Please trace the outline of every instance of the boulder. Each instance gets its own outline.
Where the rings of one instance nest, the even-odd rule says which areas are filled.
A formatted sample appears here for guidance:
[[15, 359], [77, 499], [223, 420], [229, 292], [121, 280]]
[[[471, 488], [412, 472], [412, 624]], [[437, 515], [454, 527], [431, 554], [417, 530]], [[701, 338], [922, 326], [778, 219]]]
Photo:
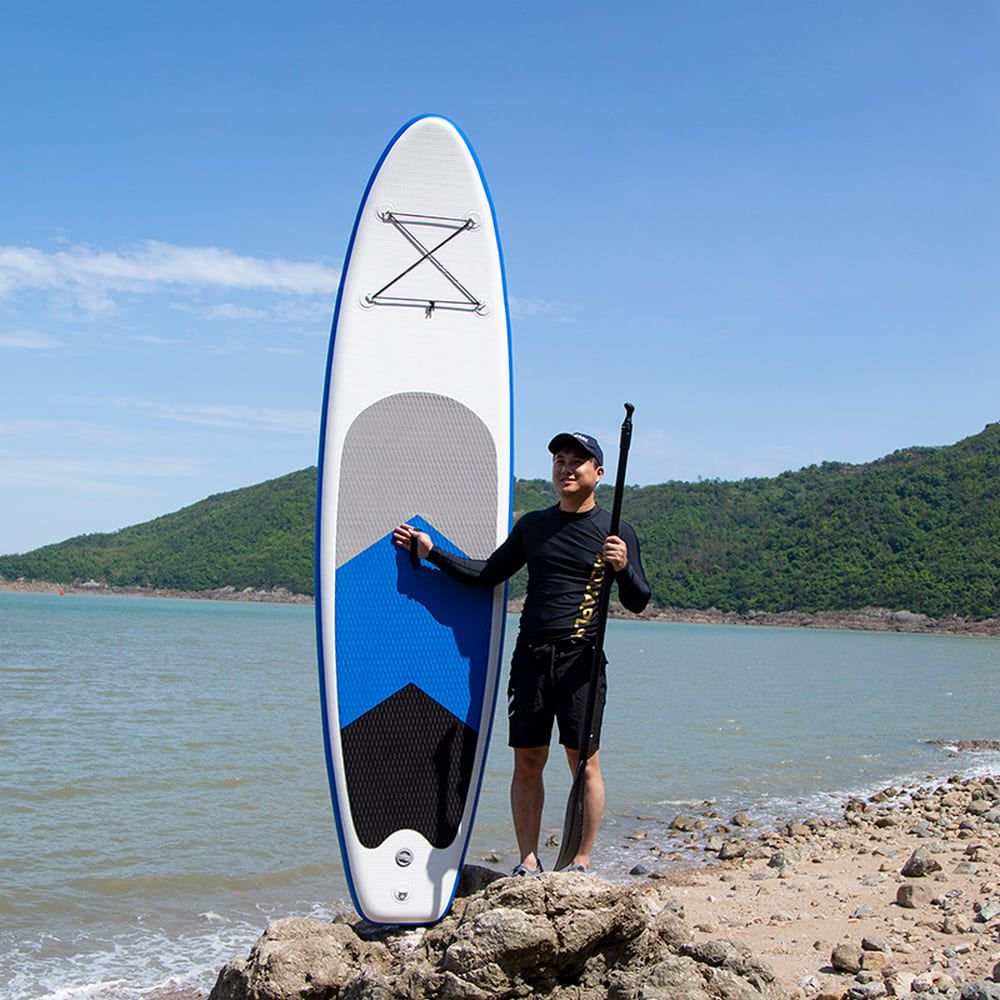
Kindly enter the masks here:
[[234, 959], [222, 969], [209, 1000], [425, 1000], [494, 1000], [544, 994], [550, 1000], [608, 997], [628, 1000], [789, 1000], [770, 968], [747, 949], [730, 941], [694, 942], [685, 923], [652, 886], [613, 884], [572, 874], [550, 873], [532, 879], [500, 878], [456, 903], [451, 914], [429, 930], [381, 928], [340, 917], [332, 923], [294, 918], [272, 922], [245, 959]]
[[392, 957], [383, 943], [363, 941], [348, 924], [293, 917], [273, 921], [254, 945], [246, 959], [234, 959], [222, 969], [211, 995], [214, 1000], [297, 1000], [303, 997], [333, 996], [341, 984], [358, 978], [359, 970], [370, 969], [377, 973], [388, 968]]

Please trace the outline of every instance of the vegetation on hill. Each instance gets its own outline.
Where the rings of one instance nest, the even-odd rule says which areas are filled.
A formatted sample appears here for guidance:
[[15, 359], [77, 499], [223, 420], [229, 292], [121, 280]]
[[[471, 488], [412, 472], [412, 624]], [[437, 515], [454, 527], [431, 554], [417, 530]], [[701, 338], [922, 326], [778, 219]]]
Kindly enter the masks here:
[[[669, 483], [626, 489], [624, 515], [637, 530], [655, 605], [729, 611], [846, 610], [869, 606], [911, 610], [932, 616], [997, 617], [1000, 607], [1000, 424], [992, 424], [976, 435], [946, 448], [908, 448], [863, 466], [829, 462], [768, 479]], [[114, 585], [199, 590], [223, 586], [281, 588], [312, 594], [314, 469], [306, 469], [263, 484], [207, 498], [196, 505], [113, 534], [83, 536], [17, 556], [0, 557], [0, 577], [61, 582], [92, 579]], [[543, 480], [519, 480], [515, 486], [514, 506], [517, 514], [555, 501], [551, 485]], [[511, 588], [515, 595], [523, 589], [523, 576]]]
[[59, 582], [94, 580], [112, 586], [133, 586], [193, 591], [224, 587], [285, 588], [295, 593], [313, 593], [313, 529], [316, 469], [306, 469], [261, 484], [212, 496], [175, 512], [114, 533], [83, 535], [21, 555], [0, 557], [0, 577]]

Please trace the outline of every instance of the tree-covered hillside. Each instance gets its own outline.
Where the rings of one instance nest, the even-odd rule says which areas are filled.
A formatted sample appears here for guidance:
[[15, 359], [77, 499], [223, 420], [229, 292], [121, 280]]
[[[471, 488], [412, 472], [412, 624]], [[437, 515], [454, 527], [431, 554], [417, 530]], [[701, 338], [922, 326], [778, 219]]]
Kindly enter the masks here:
[[61, 582], [94, 580], [114, 586], [135, 586], [197, 591], [225, 586], [265, 588], [283, 587], [296, 593], [313, 593], [313, 536], [315, 469], [306, 469], [261, 484], [213, 496], [175, 512], [114, 533], [84, 535], [22, 555], [0, 557], [0, 577]]
[[[972, 618], [1000, 617], [1000, 424], [991, 424], [979, 434], [944, 448], [908, 448], [866, 465], [827, 463], [772, 478], [729, 482], [670, 483], [627, 489], [624, 512], [641, 539], [645, 567], [657, 606], [776, 611], [850, 610], [870, 605], [909, 610], [937, 617], [956, 615]], [[314, 469], [306, 469], [269, 482], [212, 497], [177, 512], [113, 534], [83, 536], [17, 556], [0, 557], [0, 577], [60, 582], [93, 579], [106, 583], [197, 590], [227, 586], [280, 587], [312, 594]], [[517, 513], [555, 502], [551, 485], [541, 479], [516, 482], [514, 504]]]

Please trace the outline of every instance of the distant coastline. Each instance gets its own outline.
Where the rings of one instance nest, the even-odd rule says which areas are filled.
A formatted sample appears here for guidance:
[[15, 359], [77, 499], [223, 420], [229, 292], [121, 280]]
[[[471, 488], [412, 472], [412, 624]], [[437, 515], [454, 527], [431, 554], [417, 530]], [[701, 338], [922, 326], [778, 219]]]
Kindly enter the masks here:
[[[989, 637], [1000, 637], [1000, 619], [972, 620], [955, 617], [936, 619], [910, 611], [873, 608], [844, 611], [801, 612], [797, 611], [769, 612], [753, 610], [734, 612], [706, 609], [656, 608], [635, 616], [613, 602], [611, 608], [611, 617], [624, 620], [696, 624], [802, 628]], [[294, 593], [284, 588], [236, 588], [230, 586], [202, 591], [184, 591], [159, 588], [113, 587], [94, 581], [67, 585], [38, 581], [0, 581], [0, 592], [60, 593], [71, 596], [124, 596], [309, 605], [314, 603], [312, 596]], [[520, 614], [524, 600], [517, 599], [508, 602], [509, 613]]]

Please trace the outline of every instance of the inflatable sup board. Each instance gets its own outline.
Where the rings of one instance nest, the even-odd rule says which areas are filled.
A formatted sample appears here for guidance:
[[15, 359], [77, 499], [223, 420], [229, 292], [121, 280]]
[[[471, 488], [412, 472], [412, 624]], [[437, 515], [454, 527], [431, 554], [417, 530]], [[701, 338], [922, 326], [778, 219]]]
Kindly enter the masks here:
[[506, 607], [506, 587], [484, 590], [459, 584], [428, 564], [414, 566], [408, 553], [392, 545], [393, 528], [405, 521], [430, 534], [437, 546], [479, 559], [487, 556], [509, 532], [511, 508], [511, 385], [509, 324], [504, 273], [493, 206], [476, 156], [458, 127], [442, 117], [416, 118], [397, 133], [375, 167], [356, 218], [335, 307], [322, 415], [317, 498], [316, 608], [321, 700], [328, 772], [345, 869], [355, 906], [362, 916], [377, 923], [430, 924], [447, 914], [455, 891], [473, 822], [493, 716]]

